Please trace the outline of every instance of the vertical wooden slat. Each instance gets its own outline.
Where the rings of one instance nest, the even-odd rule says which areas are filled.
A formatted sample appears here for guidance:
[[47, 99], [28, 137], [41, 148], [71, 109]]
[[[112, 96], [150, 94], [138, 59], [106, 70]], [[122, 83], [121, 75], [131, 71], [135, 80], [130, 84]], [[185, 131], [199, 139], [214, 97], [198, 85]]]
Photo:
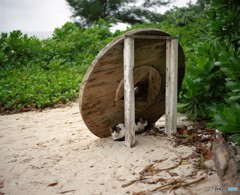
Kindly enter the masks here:
[[173, 39], [171, 40], [166, 40], [166, 100], [165, 107], [166, 125], [165, 123], [166, 128], [166, 132], [167, 134], [176, 133], [177, 119], [177, 96], [178, 76], [178, 41], [177, 39]]
[[126, 129], [125, 142], [126, 146], [131, 147], [135, 146], [135, 132], [134, 128], [135, 124], [135, 106], [134, 85], [133, 71], [134, 67], [134, 39], [132, 38], [125, 38], [124, 41], [124, 111], [125, 125]]

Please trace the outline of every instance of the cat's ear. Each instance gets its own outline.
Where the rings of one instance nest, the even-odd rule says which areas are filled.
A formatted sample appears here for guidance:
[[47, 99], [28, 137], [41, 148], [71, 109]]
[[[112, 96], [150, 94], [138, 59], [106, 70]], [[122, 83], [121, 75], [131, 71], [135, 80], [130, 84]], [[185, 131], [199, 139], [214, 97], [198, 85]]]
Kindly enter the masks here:
[[113, 132], [113, 130], [110, 126], [109, 128], [111, 133]]
[[140, 117], [139, 122], [144, 123], [144, 122], [142, 118], [141, 119]]

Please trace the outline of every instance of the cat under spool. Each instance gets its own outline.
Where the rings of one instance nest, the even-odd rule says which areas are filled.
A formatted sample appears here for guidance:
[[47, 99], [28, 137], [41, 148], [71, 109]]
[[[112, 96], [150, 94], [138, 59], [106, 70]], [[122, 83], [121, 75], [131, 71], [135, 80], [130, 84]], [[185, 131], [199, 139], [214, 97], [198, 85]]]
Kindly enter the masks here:
[[[119, 124], [112, 128], [110, 126], [111, 135], [114, 141], [125, 141], [125, 137], [126, 131], [125, 124], [121, 123], [119, 123]], [[135, 123], [134, 129], [136, 134], [144, 132], [146, 127], [147, 127], [148, 123], [147, 121], [142, 119], [141, 117], [138, 122]]]

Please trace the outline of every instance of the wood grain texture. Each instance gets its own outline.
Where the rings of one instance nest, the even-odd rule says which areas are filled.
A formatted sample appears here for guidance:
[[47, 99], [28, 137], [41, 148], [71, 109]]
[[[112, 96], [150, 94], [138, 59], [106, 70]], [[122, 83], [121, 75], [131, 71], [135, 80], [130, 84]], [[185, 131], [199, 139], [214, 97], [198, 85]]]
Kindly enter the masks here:
[[[105, 137], [110, 136], [109, 127], [115, 126], [119, 123], [124, 122], [124, 114], [123, 110], [119, 109], [115, 101], [117, 89], [124, 76], [123, 75], [123, 59], [124, 37], [126, 35], [139, 35], [162, 36], [171, 36], [166, 33], [158, 29], [151, 29], [139, 29], [130, 31], [108, 44], [96, 57], [90, 66], [83, 80], [80, 91], [79, 100], [79, 106], [82, 117], [89, 130], [98, 137]], [[143, 66], [155, 68], [154, 69], [159, 73], [161, 82], [159, 91], [154, 100], [149, 105], [144, 102], [136, 102], [136, 118], [142, 117], [150, 122], [154, 122], [160, 118], [165, 112], [165, 104], [166, 52], [166, 40], [154, 39], [143, 39], [139, 38], [135, 40], [135, 47], [134, 52], [135, 56], [134, 65], [134, 71]], [[178, 50], [179, 54], [178, 59], [179, 69], [178, 84], [178, 88], [180, 88], [184, 74], [185, 62], [182, 48], [179, 44]], [[152, 99], [154, 92], [153, 88], [148, 86], [148, 87], [146, 96]], [[150, 82], [158, 82], [154, 76], [149, 76]]]
[[134, 76], [133, 72], [134, 66], [134, 39], [132, 38], [125, 38], [124, 41], [124, 118], [126, 131], [125, 138], [125, 145], [129, 147], [133, 147], [135, 144], [135, 128], [134, 130], [135, 124], [135, 106], [134, 85]]
[[167, 40], [166, 43], [166, 106], [165, 104], [166, 108], [165, 114], [166, 118], [166, 133], [169, 134], [176, 133], [177, 127], [177, 96], [178, 76], [178, 41], [177, 39], [173, 39], [171, 40]]

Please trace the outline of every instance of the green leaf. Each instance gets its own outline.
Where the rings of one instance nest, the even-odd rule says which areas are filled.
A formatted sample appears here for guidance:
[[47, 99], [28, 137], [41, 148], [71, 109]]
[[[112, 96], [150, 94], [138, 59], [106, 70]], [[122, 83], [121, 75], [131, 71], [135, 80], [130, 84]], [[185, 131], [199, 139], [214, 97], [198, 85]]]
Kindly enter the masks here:
[[240, 134], [234, 134], [229, 137], [230, 140], [238, 145], [240, 145]]

